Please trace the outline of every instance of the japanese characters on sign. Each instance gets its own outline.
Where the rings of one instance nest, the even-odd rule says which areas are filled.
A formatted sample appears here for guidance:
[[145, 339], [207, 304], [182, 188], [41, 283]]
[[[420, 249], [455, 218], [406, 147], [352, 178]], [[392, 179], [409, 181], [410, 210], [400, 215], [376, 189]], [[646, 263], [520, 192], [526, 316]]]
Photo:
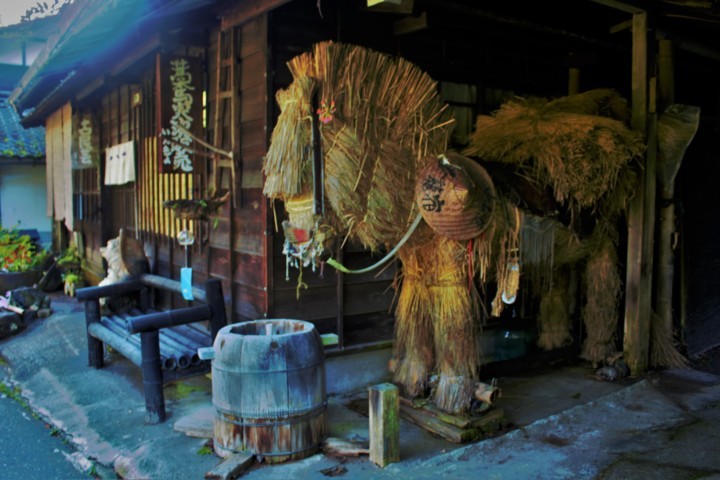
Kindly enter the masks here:
[[162, 172], [193, 172], [192, 135], [201, 136], [199, 130], [202, 126], [201, 114], [202, 110], [201, 101], [202, 88], [199, 59], [189, 57], [158, 57], [158, 68], [157, 75], [159, 84], [158, 95], [160, 106], [158, 113], [159, 138], [161, 145], [159, 152], [161, 163]]
[[78, 111], [73, 115], [72, 126], [73, 131], [72, 152], [72, 169], [79, 169], [96, 167], [99, 163], [99, 157], [100, 153], [98, 131], [95, 120], [91, 113], [86, 111]]

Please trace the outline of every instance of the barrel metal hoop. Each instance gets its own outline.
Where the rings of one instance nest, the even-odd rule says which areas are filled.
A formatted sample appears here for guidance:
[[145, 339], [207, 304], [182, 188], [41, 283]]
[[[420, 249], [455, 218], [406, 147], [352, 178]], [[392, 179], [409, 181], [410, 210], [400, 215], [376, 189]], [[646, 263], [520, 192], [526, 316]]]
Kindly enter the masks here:
[[[291, 413], [294, 416], [284, 419], [278, 418], [277, 421], [272, 421], [253, 423], [246, 422], [242, 420], [239, 421], [220, 416], [221, 413], [234, 416], [241, 416], [236, 412], [232, 412], [216, 406], [216, 417], [223, 421], [236, 425], [246, 427], [269, 427], [281, 425], [291, 425], [296, 424], [313, 417], [325, 410], [327, 406], [327, 401], [323, 401], [322, 403], [309, 410], [298, 412], [297, 414]], [[242, 416], [243, 419], [248, 418], [247, 416]]]
[[[297, 450], [291, 451], [282, 452], [264, 453], [252, 452], [256, 455], [260, 457], [292, 456], [319, 448], [321, 442], [316, 442], [311, 445]], [[234, 453], [243, 452], [247, 452], [247, 450], [243, 450], [239, 451], [216, 444], [216, 448], [218, 445], [223, 450]]]
[[[266, 370], [257, 370], [253, 371], [247, 370], [240, 370], [219, 368], [213, 364], [213, 369], [222, 372], [234, 373], [249, 374], [269, 374], [278, 373], [295, 372], [315, 368], [319, 366], [324, 364], [324, 358], [319, 361], [313, 364], [295, 368], [288, 368], [281, 370], [272, 371]], [[217, 363], [217, 359], [213, 361]]]

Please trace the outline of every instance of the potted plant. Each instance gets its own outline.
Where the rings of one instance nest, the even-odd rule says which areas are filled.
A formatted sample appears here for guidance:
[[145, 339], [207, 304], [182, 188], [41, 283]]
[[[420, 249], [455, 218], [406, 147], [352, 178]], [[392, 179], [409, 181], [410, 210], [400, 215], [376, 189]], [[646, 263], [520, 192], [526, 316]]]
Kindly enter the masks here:
[[61, 270], [64, 283], [64, 293], [69, 296], [74, 296], [76, 288], [83, 286], [82, 267], [82, 260], [78, 253], [77, 249], [74, 245], [67, 248], [57, 260], [57, 265]]
[[49, 254], [30, 239], [30, 235], [21, 235], [16, 230], [0, 228], [0, 292], [4, 292], [25, 286], [31, 286], [39, 281], [42, 274], [42, 267]]

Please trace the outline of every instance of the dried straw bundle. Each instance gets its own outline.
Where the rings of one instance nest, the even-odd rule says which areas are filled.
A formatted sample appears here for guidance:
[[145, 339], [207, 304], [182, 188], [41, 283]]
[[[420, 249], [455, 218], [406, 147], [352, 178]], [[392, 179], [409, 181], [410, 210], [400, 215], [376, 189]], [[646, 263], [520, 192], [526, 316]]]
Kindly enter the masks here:
[[394, 381], [402, 386], [405, 394], [415, 398], [425, 392], [428, 380], [434, 364], [433, 333], [432, 319], [428, 307], [430, 303], [430, 293], [425, 281], [425, 255], [433, 254], [436, 244], [432, 243], [420, 248], [402, 248], [399, 253], [402, 264], [402, 285], [397, 302], [393, 349]]
[[560, 224], [557, 220], [527, 214], [522, 217], [522, 222], [520, 246], [521, 256], [524, 274], [531, 286], [531, 292], [537, 296], [549, 292], [552, 285], [552, 275], [554, 263], [555, 239], [555, 233]]
[[664, 321], [657, 315], [653, 311], [651, 325], [651, 337], [650, 364], [656, 367], [679, 368], [689, 367], [690, 362], [677, 349], [671, 334], [664, 327]]
[[281, 110], [276, 128], [272, 131], [271, 144], [265, 157], [263, 169], [266, 179], [263, 193], [270, 198], [276, 198], [283, 199], [310, 191], [311, 173], [310, 163], [307, 159], [307, 147], [310, 143], [311, 130], [312, 97], [315, 86], [314, 80], [306, 75], [296, 79], [287, 89], [278, 91], [276, 98]]
[[572, 113], [605, 117], [614, 119], [626, 123], [629, 119], [629, 112], [627, 101], [619, 95], [617, 91], [610, 89], [595, 89], [581, 93], [559, 98], [548, 102], [543, 108], [549, 112], [559, 112]]
[[603, 195], [613, 190], [620, 172], [631, 160], [643, 152], [642, 136], [628, 128], [619, 120], [584, 113], [566, 112], [563, 108], [573, 108], [580, 111], [604, 112], [601, 106], [577, 108], [577, 105], [592, 104], [593, 97], [586, 94], [579, 103], [569, 99], [546, 103], [517, 98], [504, 104], [493, 116], [481, 116], [477, 118], [476, 130], [470, 140], [470, 146], [463, 152], [468, 155], [480, 156], [488, 160], [514, 164], [522, 167], [530, 178], [543, 188], [548, 184], [552, 187], [557, 201], [567, 204], [572, 208], [594, 207]]
[[570, 333], [571, 323], [569, 308], [570, 301], [568, 297], [570, 273], [566, 267], [555, 270], [551, 289], [543, 294], [540, 303], [538, 318], [539, 337], [537, 344], [546, 351], [562, 347], [572, 343], [572, 337]]
[[592, 362], [597, 365], [616, 352], [616, 330], [618, 322], [618, 306], [621, 289], [621, 281], [617, 268], [617, 260], [616, 247], [610, 239], [605, 239], [597, 251], [591, 254], [585, 269], [586, 303], [583, 308], [583, 319], [587, 332], [587, 336], [582, 349], [581, 357]]
[[497, 253], [495, 257], [495, 278], [497, 286], [497, 292], [491, 304], [491, 315], [498, 318], [504, 309], [504, 303], [501, 296], [505, 293], [507, 298], [516, 294], [519, 287], [519, 278], [520, 234], [522, 223], [522, 214], [517, 207], [506, 201], [500, 201], [498, 205], [498, 211], [494, 219], [495, 224], [493, 231], [495, 235], [493, 242]]
[[433, 395], [433, 400], [438, 407], [447, 412], [460, 413], [469, 410], [473, 389], [478, 377], [479, 350], [477, 341], [478, 327], [475, 320], [479, 315], [479, 300], [477, 292], [474, 288], [469, 288], [467, 250], [464, 243], [440, 237], [435, 256], [431, 259], [429, 285], [430, 300], [429, 309], [433, 321], [435, 345], [436, 369], [439, 376], [439, 381]]

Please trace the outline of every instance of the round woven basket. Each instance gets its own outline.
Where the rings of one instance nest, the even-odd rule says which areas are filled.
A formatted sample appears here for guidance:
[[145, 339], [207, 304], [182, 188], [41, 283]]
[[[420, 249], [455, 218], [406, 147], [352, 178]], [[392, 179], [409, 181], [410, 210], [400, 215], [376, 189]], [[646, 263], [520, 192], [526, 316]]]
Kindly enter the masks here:
[[492, 181], [485, 169], [476, 162], [455, 152], [448, 152], [430, 160], [419, 174], [415, 189], [416, 202], [426, 222], [439, 234], [454, 240], [468, 240], [481, 234], [491, 222], [496, 200], [496, 192]]

